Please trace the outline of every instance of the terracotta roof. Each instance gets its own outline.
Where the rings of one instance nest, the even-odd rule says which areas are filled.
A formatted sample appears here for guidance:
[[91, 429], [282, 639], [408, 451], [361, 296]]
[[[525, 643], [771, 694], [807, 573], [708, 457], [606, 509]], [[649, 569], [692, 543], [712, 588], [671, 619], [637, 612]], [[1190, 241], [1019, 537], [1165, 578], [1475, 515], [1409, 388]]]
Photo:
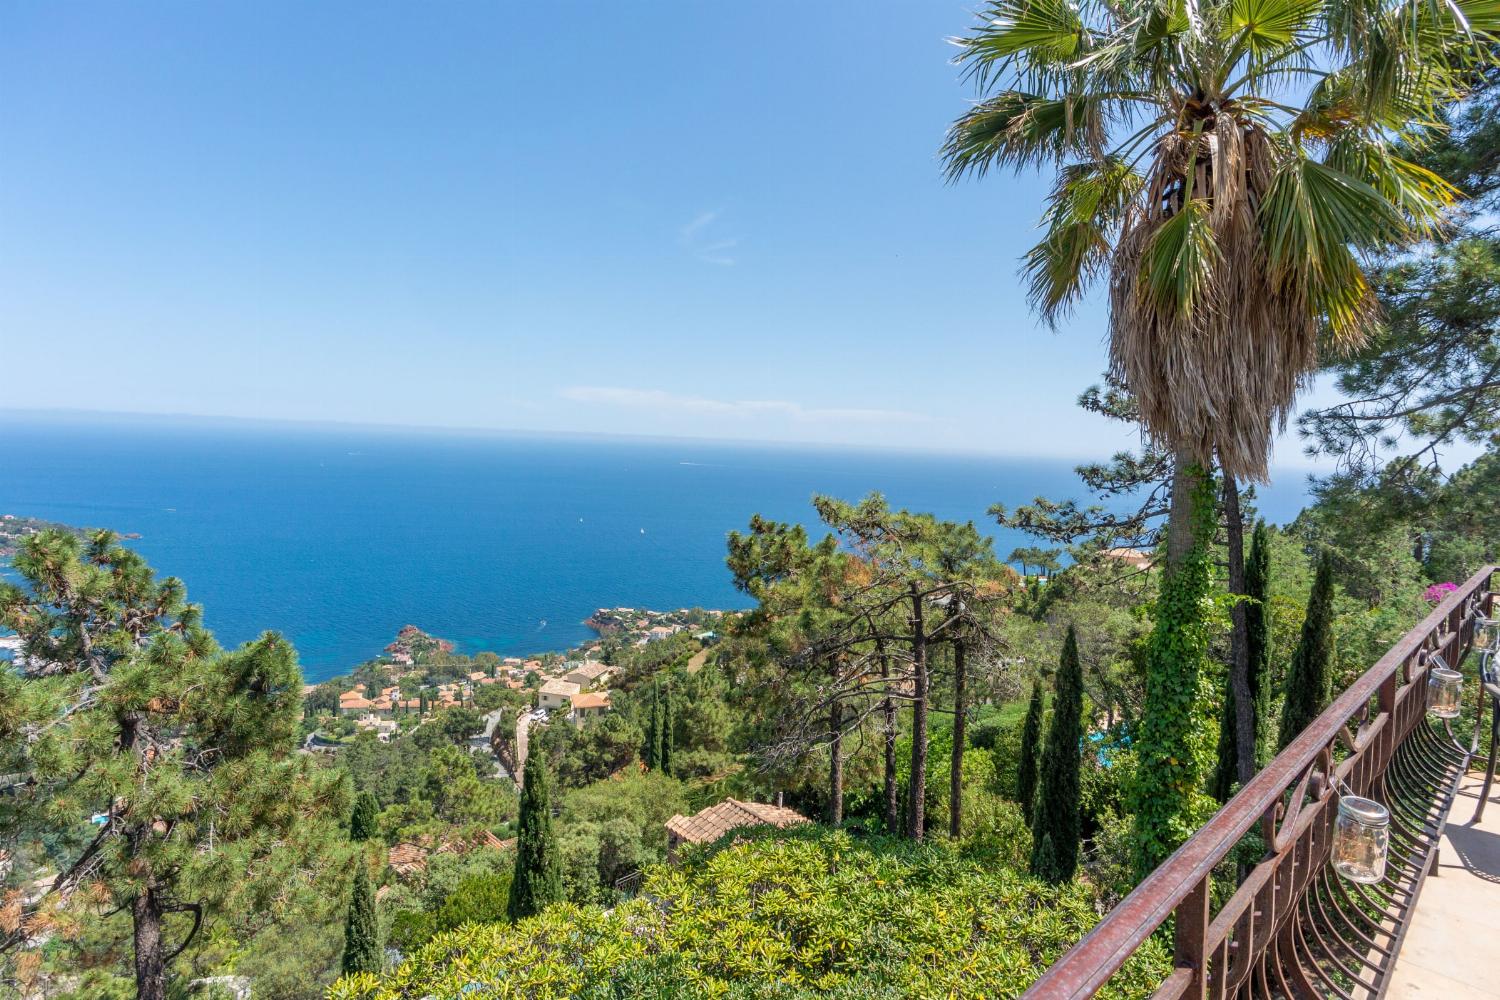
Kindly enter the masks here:
[[485, 848], [501, 850], [514, 843], [514, 840], [508, 841], [503, 841], [487, 830], [481, 830], [476, 834], [467, 838], [456, 838], [444, 841], [437, 849], [436, 853], [445, 853], [464, 854], [475, 849]]
[[388, 864], [398, 875], [406, 876], [419, 871], [425, 870], [427, 852], [425, 848], [418, 844], [410, 843], [402, 843], [391, 848], [388, 854]]
[[584, 693], [574, 694], [571, 699], [572, 707], [576, 709], [605, 708], [610, 707], [610, 697], [608, 691], [598, 693]]
[[769, 825], [784, 828], [808, 822], [808, 818], [791, 809], [762, 803], [745, 802], [732, 798], [728, 798], [721, 803], [708, 807], [691, 817], [676, 815], [666, 822], [667, 831], [683, 840], [694, 843], [708, 843], [718, 839], [730, 830], [747, 826]]
[[482, 830], [468, 837], [453, 836], [442, 841], [435, 849], [430, 849], [435, 839], [429, 835], [421, 836], [417, 842], [402, 843], [391, 848], [388, 853], [388, 865], [399, 875], [404, 877], [426, 869], [428, 854], [465, 854], [476, 849], [490, 849], [502, 851], [514, 847], [516, 839], [502, 840], [487, 830]]
[[1104, 550], [1102, 556], [1123, 562], [1135, 568], [1143, 568], [1150, 567], [1154, 562], [1154, 555], [1151, 551], [1138, 548], [1119, 547]]

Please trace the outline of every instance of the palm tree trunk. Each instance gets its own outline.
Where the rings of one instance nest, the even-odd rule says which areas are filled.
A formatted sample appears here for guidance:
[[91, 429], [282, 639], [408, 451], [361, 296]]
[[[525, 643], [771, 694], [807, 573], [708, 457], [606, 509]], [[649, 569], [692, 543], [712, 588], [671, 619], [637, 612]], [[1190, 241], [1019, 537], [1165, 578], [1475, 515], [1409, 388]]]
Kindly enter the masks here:
[[1166, 572], [1170, 573], [1180, 566], [1193, 546], [1192, 519], [1193, 494], [1202, 470], [1193, 456], [1185, 451], [1180, 451], [1174, 455], [1174, 468], [1167, 527], [1167, 557]]
[[917, 841], [923, 840], [925, 817], [925, 774], [927, 754], [928, 704], [927, 642], [923, 617], [922, 596], [918, 583], [913, 581], [910, 586], [913, 668], [913, 737], [909, 785], [908, 836]]
[[952, 756], [950, 768], [950, 801], [949, 834], [952, 839], [960, 838], [962, 825], [962, 768], [965, 749], [966, 730], [966, 645], [961, 639], [954, 643], [954, 723]]

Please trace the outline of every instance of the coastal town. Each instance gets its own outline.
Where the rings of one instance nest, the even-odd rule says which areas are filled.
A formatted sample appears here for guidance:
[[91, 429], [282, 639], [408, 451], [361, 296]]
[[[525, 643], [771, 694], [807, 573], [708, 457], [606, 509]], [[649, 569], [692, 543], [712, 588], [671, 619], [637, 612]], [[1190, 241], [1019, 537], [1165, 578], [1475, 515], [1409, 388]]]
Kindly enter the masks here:
[[[691, 645], [690, 670], [718, 640], [727, 611], [688, 609], [668, 611], [618, 607], [598, 609], [585, 621], [599, 636], [563, 652], [551, 651], [524, 657], [482, 652], [471, 655], [455, 653], [454, 644], [411, 625], [403, 626], [381, 655], [357, 666], [350, 674], [303, 686], [308, 728], [303, 747], [309, 751], [335, 752], [360, 732], [370, 732], [383, 742], [431, 722], [439, 712], [459, 707], [476, 711], [479, 720], [468, 741], [474, 751], [485, 751], [495, 743], [495, 728], [507, 709], [523, 708], [516, 721], [516, 743], [525, 746], [524, 730], [531, 724], [560, 720], [579, 728], [611, 711], [610, 682], [621, 672], [618, 663], [624, 652], [674, 640]], [[507, 776], [512, 769], [500, 765], [496, 773]], [[524, 763], [524, 753], [513, 763], [517, 771]]]

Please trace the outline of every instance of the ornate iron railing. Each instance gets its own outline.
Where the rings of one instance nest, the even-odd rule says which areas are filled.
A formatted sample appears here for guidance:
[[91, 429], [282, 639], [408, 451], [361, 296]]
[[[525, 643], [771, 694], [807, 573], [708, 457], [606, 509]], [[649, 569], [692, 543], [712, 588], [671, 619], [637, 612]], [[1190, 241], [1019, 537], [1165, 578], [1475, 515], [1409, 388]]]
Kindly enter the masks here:
[[[1429, 721], [1427, 674], [1437, 659], [1457, 667], [1471, 649], [1475, 622], [1490, 612], [1492, 565], [1474, 575], [1405, 636], [1075, 946], [1044, 973], [1025, 995], [1031, 998], [1086, 998], [1098, 991], [1150, 937], [1170, 921], [1175, 967], [1154, 993], [1156, 999], [1250, 997], [1378, 997], [1384, 992], [1420, 889], [1434, 862], [1448, 810], [1478, 743], [1460, 745], [1446, 721], [1439, 728]], [[1387, 876], [1376, 885], [1357, 885], [1334, 875], [1328, 862], [1340, 789], [1384, 802], [1392, 815]], [[1218, 910], [1213, 909], [1211, 878], [1257, 823], [1268, 850]]]

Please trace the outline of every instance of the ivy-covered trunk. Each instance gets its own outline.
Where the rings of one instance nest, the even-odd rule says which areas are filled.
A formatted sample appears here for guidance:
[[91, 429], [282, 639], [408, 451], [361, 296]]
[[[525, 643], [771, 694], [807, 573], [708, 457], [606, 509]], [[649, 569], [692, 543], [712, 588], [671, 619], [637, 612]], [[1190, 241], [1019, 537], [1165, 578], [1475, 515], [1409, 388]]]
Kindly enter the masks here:
[[1212, 732], [1206, 732], [1200, 709], [1208, 650], [1207, 617], [1204, 600], [1209, 591], [1211, 550], [1216, 524], [1213, 484], [1204, 467], [1179, 454], [1174, 477], [1167, 537], [1167, 554], [1146, 661], [1146, 693], [1138, 737], [1138, 770], [1133, 791], [1135, 860], [1138, 875], [1144, 877], [1184, 841], [1207, 812], [1202, 789], [1214, 748]]

